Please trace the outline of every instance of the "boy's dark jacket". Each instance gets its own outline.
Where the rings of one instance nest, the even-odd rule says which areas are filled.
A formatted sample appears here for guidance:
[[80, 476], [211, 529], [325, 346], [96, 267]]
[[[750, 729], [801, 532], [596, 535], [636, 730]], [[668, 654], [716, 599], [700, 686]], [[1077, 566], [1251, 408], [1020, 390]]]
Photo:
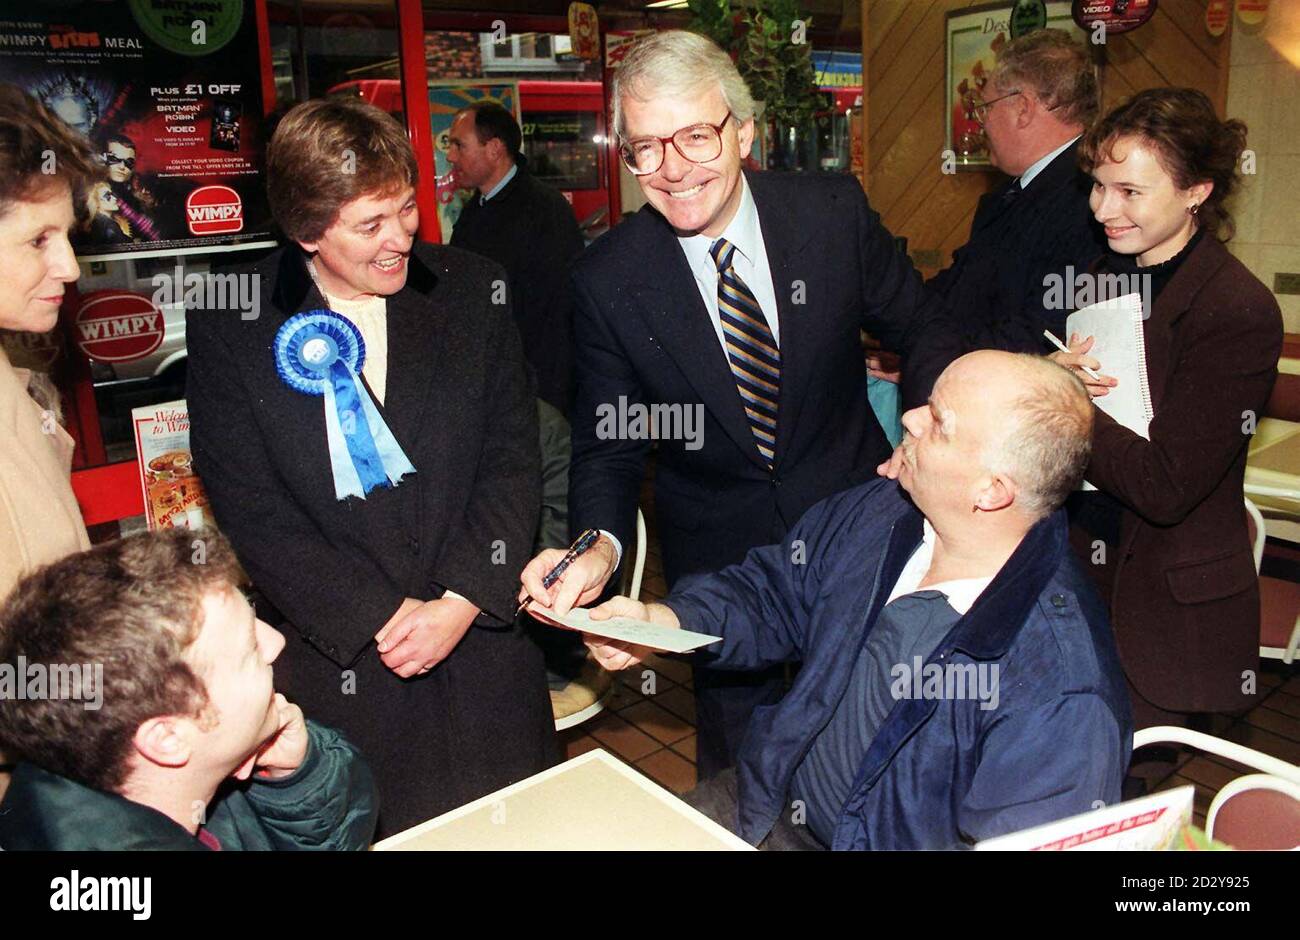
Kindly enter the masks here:
[[[208, 805], [205, 829], [226, 850], [365, 850], [370, 844], [379, 810], [370, 770], [353, 746], [337, 731], [308, 721], [309, 747], [301, 767], [290, 776], [274, 780], [255, 778], [246, 783], [227, 782]], [[209, 847], [164, 814], [118, 795], [96, 790], [23, 762], [17, 768], [0, 809], [0, 848], [7, 851], [179, 850], [202, 851]]]

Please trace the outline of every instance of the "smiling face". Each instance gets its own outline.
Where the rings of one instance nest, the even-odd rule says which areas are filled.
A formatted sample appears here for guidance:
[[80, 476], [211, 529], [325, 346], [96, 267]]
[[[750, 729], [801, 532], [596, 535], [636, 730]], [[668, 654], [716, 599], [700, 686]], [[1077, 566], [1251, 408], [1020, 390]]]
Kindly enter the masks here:
[[0, 218], [0, 283], [6, 288], [0, 292], [0, 328], [37, 333], [47, 332], [55, 326], [66, 285], [78, 278], [80, 272], [67, 236], [75, 219], [69, 186], [59, 181], [31, 199], [12, 203]]
[[400, 291], [405, 284], [409, 254], [419, 223], [419, 215], [414, 196], [414, 188], [408, 186], [391, 195], [373, 194], [359, 197], [343, 205], [337, 218], [318, 241], [300, 242], [305, 251], [313, 254], [317, 274], [325, 291], [335, 297], [348, 300], [365, 295], [390, 295]]
[[272, 664], [286, 643], [283, 635], [256, 617], [250, 604], [239, 591], [229, 588], [208, 593], [203, 600], [203, 626], [186, 656], [206, 686], [208, 701], [202, 721], [196, 722], [194, 753], [202, 764], [224, 776], [237, 769], [245, 777], [244, 764], [251, 773], [252, 763], [248, 759], [277, 731], [278, 721], [274, 692]]
[[[671, 144], [666, 145], [663, 163], [656, 172], [636, 178], [648, 202], [665, 217], [680, 236], [703, 234], [713, 237], [720, 235], [736, 213], [742, 197], [741, 162], [749, 154], [754, 132], [753, 119], [738, 124], [733, 118], [722, 131], [722, 150], [717, 158], [700, 165], [684, 159]], [[668, 137], [682, 128], [701, 123], [718, 125], [728, 116], [728, 107], [718, 86], [697, 93], [639, 101], [625, 94], [621, 102], [625, 140], [647, 136]]]
[[1203, 203], [1212, 190], [1212, 183], [1199, 183], [1185, 190], [1179, 189], [1173, 178], [1160, 164], [1156, 151], [1140, 139], [1120, 137], [1107, 151], [1103, 148], [1093, 172], [1094, 184], [1089, 203], [1095, 217], [1103, 226], [1110, 248], [1117, 253], [1137, 256], [1138, 264], [1145, 267], [1173, 258], [1188, 242], [1197, 228], [1189, 207]]

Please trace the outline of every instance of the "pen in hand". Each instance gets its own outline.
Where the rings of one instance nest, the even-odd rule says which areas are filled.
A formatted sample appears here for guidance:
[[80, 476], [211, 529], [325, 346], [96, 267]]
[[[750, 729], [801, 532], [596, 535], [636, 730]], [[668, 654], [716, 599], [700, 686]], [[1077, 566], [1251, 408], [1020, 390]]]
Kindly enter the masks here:
[[[1071, 355], [1071, 350], [1064, 344], [1049, 330], [1044, 329], [1043, 335], [1061, 351]], [[1086, 366], [1081, 365], [1080, 368], [1093, 379], [1100, 381], [1101, 377], [1096, 371]]]
[[[588, 529], [583, 532], [568, 550], [560, 562], [545, 575], [542, 581], [543, 586], [548, 589], [553, 586], [576, 559], [594, 546], [600, 538], [600, 532], [595, 529]], [[516, 616], [523, 611], [529, 602], [535, 598], [528, 594], [520, 604], [516, 612]]]

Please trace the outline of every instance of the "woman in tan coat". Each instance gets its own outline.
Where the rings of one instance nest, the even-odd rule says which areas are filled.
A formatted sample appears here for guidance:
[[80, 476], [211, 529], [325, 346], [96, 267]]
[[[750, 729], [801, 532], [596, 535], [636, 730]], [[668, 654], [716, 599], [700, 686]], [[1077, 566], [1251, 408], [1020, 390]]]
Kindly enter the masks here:
[[[1129, 682], [1136, 727], [1186, 723], [1194, 713], [1237, 713], [1258, 701], [1259, 596], [1243, 501], [1243, 479], [1250, 436], [1272, 389], [1283, 337], [1278, 303], [1263, 284], [1221, 244], [1232, 232], [1224, 201], [1235, 187], [1246, 128], [1239, 120], [1220, 121], [1204, 94], [1190, 89], [1160, 88], [1141, 92], [1103, 118], [1080, 143], [1080, 155], [1095, 180], [1091, 204], [1111, 247], [1098, 271], [1144, 278], [1154, 301], [1143, 327], [1153, 414], [1148, 440], [1098, 412], [1087, 478], [1099, 491], [1075, 497], [1074, 542], [1109, 603], [1121, 660]], [[1074, 355], [1056, 354], [1062, 364], [1106, 369], [1106, 361], [1086, 355], [1092, 342], [1070, 337]], [[1098, 382], [1081, 374], [1094, 394], [1105, 393], [1114, 380]]]
[[[97, 171], [87, 145], [31, 97], [13, 85], [0, 85], [0, 288], [0, 329], [45, 333], [55, 328], [66, 285], [80, 274], [67, 236], [74, 223], [74, 195]], [[21, 574], [89, 545], [70, 483], [72, 440], [59, 424], [57, 402], [47, 382], [34, 381], [30, 372], [14, 368], [0, 348], [0, 486], [0, 597], [7, 595]]]
[[[74, 196], [98, 172], [86, 144], [18, 87], [0, 84], [0, 329], [46, 333], [55, 327], [65, 288], [80, 274], [67, 236], [74, 223]], [[14, 368], [0, 346], [0, 599], [6, 596], [23, 573], [89, 546], [87, 535], [69, 482], [73, 441], [59, 424], [57, 399], [47, 381], [34, 381], [31, 372]], [[0, 753], [0, 797], [8, 785]]]

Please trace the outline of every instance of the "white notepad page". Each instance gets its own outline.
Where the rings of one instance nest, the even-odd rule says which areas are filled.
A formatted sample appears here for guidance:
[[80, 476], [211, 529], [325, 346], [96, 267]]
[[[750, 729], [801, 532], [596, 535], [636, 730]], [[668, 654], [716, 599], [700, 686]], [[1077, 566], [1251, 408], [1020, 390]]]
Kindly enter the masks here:
[[[1108, 394], [1093, 399], [1094, 405], [1122, 425], [1149, 440], [1149, 425], [1154, 415], [1148, 378], [1141, 296], [1137, 293], [1132, 293], [1080, 309], [1067, 317], [1067, 333], [1094, 337], [1095, 341], [1089, 354], [1100, 362], [1100, 373], [1118, 379], [1118, 386], [1110, 388]], [[1082, 489], [1093, 490], [1093, 486], [1085, 481]]]

